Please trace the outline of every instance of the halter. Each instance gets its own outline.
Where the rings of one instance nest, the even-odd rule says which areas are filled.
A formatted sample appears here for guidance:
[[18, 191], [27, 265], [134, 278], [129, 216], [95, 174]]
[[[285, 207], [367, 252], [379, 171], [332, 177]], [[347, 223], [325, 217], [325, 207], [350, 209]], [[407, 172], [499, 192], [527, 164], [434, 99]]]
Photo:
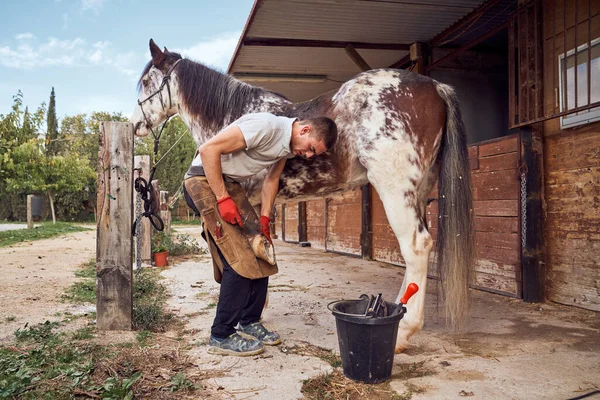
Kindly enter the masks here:
[[[148, 182], [140, 176], [135, 181], [135, 190], [139, 192], [144, 202], [144, 211], [133, 224], [132, 229], [133, 236], [136, 236], [136, 226], [140, 217], [147, 217], [157, 231], [161, 231], [165, 228], [162, 220], [152, 207], [153, 201], [153, 193], [151, 185], [158, 162], [155, 161], [152, 167]], [[171, 66], [164, 77], [160, 86], [157, 90], [142, 101], [138, 100], [139, 105], [146, 123], [149, 126], [154, 138], [154, 160], [156, 160], [159, 142], [162, 132], [170, 119], [174, 114], [167, 117], [157, 134], [153, 128], [151, 123], [143, 109], [143, 104], [150, 99], [158, 94], [160, 97], [160, 101], [163, 111], [167, 111], [163, 99], [162, 91], [166, 84], [169, 97], [169, 109], [172, 108], [172, 101], [169, 80], [174, 69], [182, 59], [179, 59]]]
[[160, 103], [164, 111], [166, 111], [162, 93], [163, 89], [166, 85], [169, 97], [169, 110], [172, 106], [172, 99], [169, 81], [172, 73], [174, 69], [182, 59], [179, 59], [170, 67], [163, 79], [159, 88], [145, 99], [141, 101], [138, 99], [138, 104], [140, 107], [142, 114], [147, 125], [150, 129], [154, 138], [154, 153], [156, 156], [158, 149], [158, 143], [163, 130], [169, 120], [173, 115], [167, 117], [166, 121], [162, 125], [157, 135], [154, 129], [143, 108], [143, 104], [158, 94], [160, 98]]

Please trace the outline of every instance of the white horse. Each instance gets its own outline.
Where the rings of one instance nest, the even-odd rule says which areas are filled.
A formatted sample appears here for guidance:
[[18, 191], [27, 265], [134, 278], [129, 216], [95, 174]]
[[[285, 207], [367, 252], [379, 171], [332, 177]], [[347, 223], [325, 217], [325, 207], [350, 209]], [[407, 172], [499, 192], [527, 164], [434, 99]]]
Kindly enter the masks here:
[[[234, 120], [247, 113], [260, 112], [303, 118], [324, 115], [334, 119], [338, 127], [338, 141], [330, 152], [308, 160], [298, 157], [288, 160], [281, 178], [278, 201], [313, 199], [348, 190], [371, 182], [382, 200], [389, 223], [397, 238], [406, 264], [406, 270], [396, 303], [409, 283], [414, 281], [420, 288], [407, 304], [407, 313], [400, 323], [396, 351], [407, 349], [409, 337], [421, 330], [423, 324], [428, 262], [433, 243], [425, 220], [428, 195], [438, 179], [439, 215], [436, 252], [445, 300], [446, 318], [455, 327], [465, 318], [468, 305], [468, 282], [474, 259], [472, 200], [470, 170], [467, 157], [466, 137], [457, 98], [452, 88], [426, 77], [402, 70], [380, 69], [363, 72], [345, 83], [336, 91], [329, 92], [304, 103], [292, 103], [281, 95], [245, 83], [167, 50], [163, 51], [150, 39], [151, 61], [146, 65], [139, 82], [139, 99], [132, 120], [136, 135], [145, 136], [172, 115], [179, 114], [200, 146]], [[260, 202], [260, 189], [264, 173], [243, 184], [253, 205]]]

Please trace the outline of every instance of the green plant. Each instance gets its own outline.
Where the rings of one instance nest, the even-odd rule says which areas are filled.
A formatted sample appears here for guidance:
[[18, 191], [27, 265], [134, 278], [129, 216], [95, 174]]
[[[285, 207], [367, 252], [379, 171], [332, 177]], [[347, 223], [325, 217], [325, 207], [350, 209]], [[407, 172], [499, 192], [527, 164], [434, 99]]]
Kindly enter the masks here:
[[147, 347], [149, 343], [148, 342], [151, 338], [152, 340], [153, 335], [151, 332], [144, 329], [144, 330], [139, 331], [137, 335], [136, 334], [136, 339], [138, 343], [141, 348], [146, 347]]
[[177, 256], [191, 254], [207, 254], [207, 249], [201, 247], [196, 239], [186, 234], [175, 234], [171, 242], [171, 246], [169, 249], [169, 254], [173, 256]]
[[133, 399], [134, 393], [131, 388], [135, 383], [141, 376], [141, 372], [138, 371], [129, 378], [121, 380], [114, 377], [107, 378], [102, 388], [103, 392], [100, 398], [111, 400], [129, 400]]
[[171, 234], [164, 231], [160, 231], [152, 235], [151, 244], [151, 249], [152, 253], [157, 253], [167, 251], [169, 250], [170, 246], [172, 246], [172, 239]]
[[171, 378], [171, 384], [168, 389], [172, 392], [178, 391], [195, 390], [195, 385], [191, 381], [186, 378], [184, 374], [178, 373]]
[[133, 290], [133, 327], [137, 330], [145, 330], [154, 332], [163, 331], [168, 323], [172, 320], [173, 314], [169, 313], [164, 310], [168, 295], [166, 287], [159, 282], [160, 274], [156, 271], [144, 270], [134, 279]]

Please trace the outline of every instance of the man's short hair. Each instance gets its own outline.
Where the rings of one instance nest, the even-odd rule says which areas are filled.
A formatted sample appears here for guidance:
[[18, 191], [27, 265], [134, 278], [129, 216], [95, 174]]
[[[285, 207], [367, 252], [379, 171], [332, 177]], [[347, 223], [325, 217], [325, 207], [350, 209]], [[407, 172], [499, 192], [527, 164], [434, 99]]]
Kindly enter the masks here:
[[327, 150], [331, 150], [335, 144], [337, 140], [338, 132], [336, 123], [331, 119], [327, 117], [323, 116], [318, 116], [320, 117], [309, 118], [302, 121], [301, 122], [310, 126], [311, 126], [311, 135], [315, 135], [318, 139], [323, 141]]

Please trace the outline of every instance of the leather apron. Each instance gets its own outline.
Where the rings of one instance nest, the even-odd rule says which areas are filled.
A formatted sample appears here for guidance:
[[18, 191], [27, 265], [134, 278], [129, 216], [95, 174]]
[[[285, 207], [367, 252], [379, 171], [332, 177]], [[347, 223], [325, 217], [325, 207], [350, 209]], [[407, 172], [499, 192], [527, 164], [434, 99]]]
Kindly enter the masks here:
[[224, 181], [227, 191], [240, 210], [242, 215], [243, 226], [232, 225], [222, 219], [218, 211], [216, 198], [209, 185], [205, 176], [193, 176], [185, 179], [184, 184], [187, 193], [200, 215], [213, 262], [214, 276], [215, 280], [220, 283], [224, 266], [216, 248], [218, 247], [228, 264], [240, 275], [249, 279], [257, 279], [273, 275], [278, 272], [277, 264], [272, 265], [265, 261], [256, 257], [251, 245], [256, 236], [261, 234], [258, 216], [248, 200], [240, 183]]

